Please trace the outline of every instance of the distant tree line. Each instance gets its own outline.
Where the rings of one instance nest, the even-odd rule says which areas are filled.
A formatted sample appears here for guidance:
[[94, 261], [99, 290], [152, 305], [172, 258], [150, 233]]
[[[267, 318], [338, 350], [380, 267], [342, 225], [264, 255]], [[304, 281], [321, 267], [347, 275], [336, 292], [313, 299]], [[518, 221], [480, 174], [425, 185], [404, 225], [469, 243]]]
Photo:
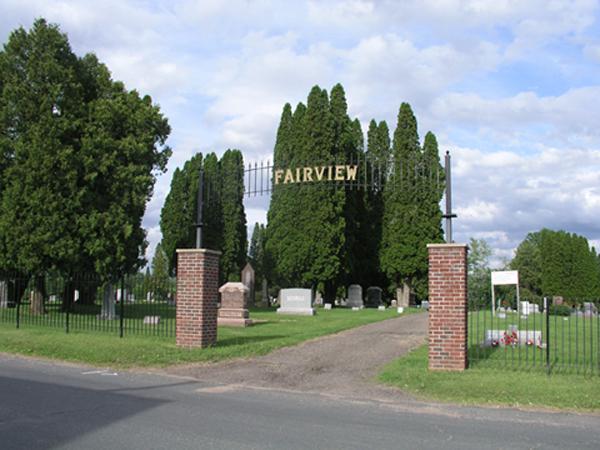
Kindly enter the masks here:
[[529, 233], [525, 239], [518, 247], [510, 266], [520, 272], [520, 282], [526, 295], [536, 298], [540, 298], [544, 296], [559, 296], [575, 301], [600, 298], [600, 261], [594, 247], [590, 247], [588, 240], [582, 236], [564, 231], [555, 231], [546, 229], [533, 233]]
[[[569, 303], [576, 304], [589, 300], [596, 300], [600, 298], [600, 259], [594, 247], [590, 247], [588, 240], [582, 236], [564, 231], [544, 229], [536, 232], [529, 233], [516, 249], [513, 259], [503, 268], [497, 270], [519, 270], [520, 299], [542, 304], [543, 297], [561, 296]], [[489, 305], [491, 301], [491, 286], [489, 260], [492, 250], [484, 239], [471, 239], [469, 244], [468, 285], [469, 300], [472, 305]], [[505, 297], [510, 300], [515, 297], [514, 287], [497, 287], [499, 298]]]

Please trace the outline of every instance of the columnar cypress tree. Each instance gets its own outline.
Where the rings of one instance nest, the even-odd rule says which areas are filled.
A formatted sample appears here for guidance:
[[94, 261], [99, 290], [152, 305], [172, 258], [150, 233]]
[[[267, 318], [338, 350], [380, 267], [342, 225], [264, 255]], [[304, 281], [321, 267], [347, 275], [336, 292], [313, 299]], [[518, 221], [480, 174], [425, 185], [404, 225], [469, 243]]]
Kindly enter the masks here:
[[[326, 299], [334, 299], [336, 284], [343, 267], [342, 261], [345, 241], [344, 233], [345, 227], [344, 208], [345, 190], [316, 186], [289, 184], [281, 184], [275, 187], [268, 215], [268, 232], [267, 249], [274, 262], [274, 270], [279, 284], [324, 288]], [[284, 108], [275, 147], [275, 165], [281, 164], [285, 167], [302, 167], [306, 164], [331, 164], [335, 156], [335, 145], [336, 125], [326, 91], [316, 86], [310, 92], [306, 106], [299, 104], [291, 119], [291, 133], [288, 128], [289, 118], [289, 108]], [[336, 94], [336, 108], [343, 110], [343, 96]], [[337, 130], [341, 132], [344, 128], [340, 126]]]
[[221, 201], [223, 216], [223, 238], [221, 262], [221, 272], [223, 281], [239, 281], [242, 268], [246, 264], [247, 242], [246, 217], [243, 204], [244, 188], [244, 169], [242, 153], [238, 150], [226, 150], [220, 161]]
[[368, 247], [365, 268], [370, 280], [370, 284], [387, 287], [388, 283], [384, 272], [380, 268], [379, 254], [382, 237], [382, 229], [384, 209], [383, 198], [383, 191], [387, 178], [387, 169], [391, 161], [391, 146], [388, 128], [386, 122], [382, 121], [378, 124], [371, 119], [367, 136], [367, 158], [371, 165], [370, 176], [374, 187], [365, 193], [366, 201], [366, 212], [367, 224], [363, 238]]
[[422, 157], [417, 130], [417, 122], [410, 106], [406, 103], [402, 103], [398, 115], [398, 120], [393, 141], [393, 173], [384, 188], [384, 215], [383, 220], [382, 243], [380, 255], [381, 266], [391, 282], [397, 287], [404, 285], [410, 287], [414, 285], [420, 275], [427, 270], [427, 261], [423, 254], [422, 220], [418, 195], [417, 178], [416, 172], [422, 161]]
[[164, 205], [161, 211], [160, 224], [162, 235], [161, 248], [167, 257], [169, 264], [169, 272], [174, 275], [176, 267], [176, 248], [193, 248], [195, 244], [195, 223], [197, 202], [196, 197], [198, 186], [198, 176], [202, 161], [202, 154], [198, 153], [185, 163], [182, 169], [177, 168], [174, 172], [169, 193], [166, 198]]

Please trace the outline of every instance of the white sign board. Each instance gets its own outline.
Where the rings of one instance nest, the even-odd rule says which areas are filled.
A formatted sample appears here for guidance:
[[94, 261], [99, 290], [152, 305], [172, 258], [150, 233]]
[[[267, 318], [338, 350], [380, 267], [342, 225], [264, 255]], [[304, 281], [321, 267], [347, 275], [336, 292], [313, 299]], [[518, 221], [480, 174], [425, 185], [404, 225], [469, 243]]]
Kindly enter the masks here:
[[518, 275], [518, 271], [491, 271], [491, 279], [492, 285], [519, 285]]

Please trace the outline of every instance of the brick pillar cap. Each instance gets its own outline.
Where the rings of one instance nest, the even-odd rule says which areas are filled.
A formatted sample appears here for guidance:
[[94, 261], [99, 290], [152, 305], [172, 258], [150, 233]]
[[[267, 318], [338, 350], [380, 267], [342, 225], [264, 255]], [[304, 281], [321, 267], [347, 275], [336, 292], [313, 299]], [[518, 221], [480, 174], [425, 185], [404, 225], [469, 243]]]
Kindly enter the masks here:
[[194, 248], [195, 249], [176, 249], [176, 253], [198, 253], [202, 254], [202, 253], [215, 255], [219, 257], [222, 253], [222, 252], [214, 250], [206, 249], [202, 248], [198, 249]]
[[248, 287], [243, 284], [244, 283], [238, 282], [228, 282], [219, 288], [219, 292], [232, 291], [241, 291], [245, 292], [249, 291]]
[[451, 243], [442, 243], [438, 244], [427, 244], [427, 248], [467, 248], [469, 244]]

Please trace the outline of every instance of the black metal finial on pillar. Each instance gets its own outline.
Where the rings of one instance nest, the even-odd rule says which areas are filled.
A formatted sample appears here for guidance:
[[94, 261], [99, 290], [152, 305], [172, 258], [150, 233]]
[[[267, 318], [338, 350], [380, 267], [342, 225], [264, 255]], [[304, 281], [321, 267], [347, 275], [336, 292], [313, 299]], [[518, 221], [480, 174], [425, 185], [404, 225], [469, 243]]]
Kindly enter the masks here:
[[198, 195], [197, 200], [197, 211], [196, 234], [196, 248], [202, 248], [202, 237], [203, 217], [204, 177], [204, 172], [203, 168], [200, 168], [199, 175]]
[[445, 157], [445, 187], [446, 205], [446, 209], [445, 213], [442, 217], [446, 218], [446, 243], [453, 243], [452, 234], [452, 219], [457, 217], [457, 215], [452, 213], [452, 205], [451, 182], [451, 158], [450, 153], [451, 152], [447, 151]]

